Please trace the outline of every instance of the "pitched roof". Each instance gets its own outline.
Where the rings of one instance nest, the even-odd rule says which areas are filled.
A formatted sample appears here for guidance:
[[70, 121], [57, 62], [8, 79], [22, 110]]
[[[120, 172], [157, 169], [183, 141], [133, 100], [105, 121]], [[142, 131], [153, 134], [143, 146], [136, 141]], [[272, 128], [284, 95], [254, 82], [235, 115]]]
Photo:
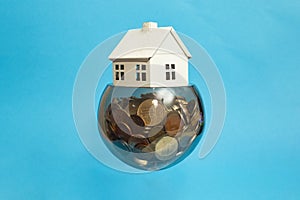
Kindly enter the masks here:
[[143, 27], [142, 29], [133, 29], [128, 31], [115, 48], [112, 52], [109, 57], [110, 60], [121, 59], [149, 59], [153, 57], [157, 51], [161, 46], [166, 38], [171, 35], [175, 40], [174, 40], [178, 45], [184, 54], [188, 58], [192, 58], [190, 53], [180, 38], [172, 27], [159, 27], [161, 28], [151, 27], [147, 28]]

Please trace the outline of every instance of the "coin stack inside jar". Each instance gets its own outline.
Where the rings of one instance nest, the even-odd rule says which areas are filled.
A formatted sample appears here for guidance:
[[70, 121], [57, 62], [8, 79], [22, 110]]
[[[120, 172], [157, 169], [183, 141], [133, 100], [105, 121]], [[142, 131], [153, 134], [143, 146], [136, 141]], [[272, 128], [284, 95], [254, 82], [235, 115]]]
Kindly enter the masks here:
[[114, 98], [111, 103], [106, 109], [105, 114], [105, 136], [113, 145], [116, 151], [121, 151], [132, 152], [132, 155], [128, 158], [130, 163], [148, 169], [157, 166], [161, 166], [172, 161], [185, 152], [200, 132], [203, 125], [203, 113], [197, 100], [193, 100], [187, 101], [184, 97], [176, 96], [171, 102], [165, 103], [163, 97], [159, 97], [154, 93], [146, 93], [139, 97], [119, 98]]

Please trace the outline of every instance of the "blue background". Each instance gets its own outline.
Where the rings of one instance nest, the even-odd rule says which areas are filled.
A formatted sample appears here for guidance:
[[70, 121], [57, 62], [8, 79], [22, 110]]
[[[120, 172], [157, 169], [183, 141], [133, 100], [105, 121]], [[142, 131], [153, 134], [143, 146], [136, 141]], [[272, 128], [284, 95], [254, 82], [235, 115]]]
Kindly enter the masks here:
[[[0, 7], [0, 113], [0, 199], [300, 199], [300, 133], [299, 129], [300, 99], [299, 87], [300, 65], [300, 2], [295, 0], [281, 1], [252, 0], [212, 1], [193, 0], [187, 1], [178, 0], [154, 1], [68, 1], [27, 1], [0, 0]], [[131, 28], [140, 27], [143, 21], [158, 21], [161, 26], [171, 25], [177, 30], [193, 38], [207, 50], [218, 66], [224, 82], [227, 94], [227, 117], [222, 135], [214, 150], [204, 160], [199, 160], [196, 152], [178, 165], [163, 171], [147, 174], [128, 174], [115, 171], [102, 165], [86, 151], [77, 134], [72, 115], [72, 90], [77, 71], [87, 54], [99, 43], [112, 35]]]

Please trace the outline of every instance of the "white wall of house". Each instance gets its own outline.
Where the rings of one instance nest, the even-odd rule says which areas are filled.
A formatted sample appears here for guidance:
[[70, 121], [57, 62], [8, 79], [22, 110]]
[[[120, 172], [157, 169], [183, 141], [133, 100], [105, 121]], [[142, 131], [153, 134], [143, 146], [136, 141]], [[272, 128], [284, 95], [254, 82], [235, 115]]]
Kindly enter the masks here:
[[[150, 59], [150, 87], [169, 87], [186, 86], [189, 84], [188, 75], [188, 58], [184, 56], [180, 56], [176, 54], [172, 54], [164, 52], [165, 51], [160, 51], [155, 54], [155, 56]], [[172, 69], [172, 64], [175, 64], [175, 69]], [[167, 64], [169, 65], [169, 69], [165, 69]], [[167, 73], [169, 73], [169, 80], [167, 80]], [[172, 76], [175, 75], [175, 77]]]
[[[117, 86], [134, 87], [174, 87], [187, 86], [189, 82], [188, 79], [188, 59], [184, 56], [175, 54], [171, 54], [165, 51], [160, 50], [147, 62], [113, 62], [113, 84]], [[143, 64], [146, 68], [146, 70], [143, 70]], [[119, 67], [116, 70], [116, 64]], [[140, 67], [137, 70], [137, 64]], [[117, 75], [119, 80], [116, 81]], [[139, 80], [136, 79], [138, 75]], [[124, 76], [122, 81], [122, 75]], [[166, 68], [168, 64], [168, 69]]]
[[[150, 72], [149, 63], [147, 62], [113, 62], [112, 66], [113, 68], [113, 83], [115, 86], [136, 87], [149, 87], [150, 79]], [[119, 80], [116, 80], [117, 74], [118, 72]], [[137, 80], [137, 72], [139, 75], [139, 80]], [[121, 69], [121, 65], [125, 65], [123, 69]], [[145, 80], [143, 80], [143, 74], [145, 74]], [[143, 69], [143, 65], [145, 65], [146, 69], [146, 70]], [[124, 76], [123, 81], [121, 75], [122, 73]], [[137, 71], [137, 65], [139, 65], [139, 69]], [[118, 69], [116, 69], [116, 65], [118, 65]]]
[[[173, 36], [170, 33], [164, 40], [163, 42], [157, 50], [154, 55], [149, 61], [150, 65], [150, 87], [168, 87], [187, 86], [189, 82], [188, 77], [188, 59], [184, 52], [178, 44]], [[167, 64], [169, 65], [169, 69], [165, 69]], [[175, 65], [175, 69], [172, 69], [172, 65]], [[168, 76], [169, 80], [166, 80]]]

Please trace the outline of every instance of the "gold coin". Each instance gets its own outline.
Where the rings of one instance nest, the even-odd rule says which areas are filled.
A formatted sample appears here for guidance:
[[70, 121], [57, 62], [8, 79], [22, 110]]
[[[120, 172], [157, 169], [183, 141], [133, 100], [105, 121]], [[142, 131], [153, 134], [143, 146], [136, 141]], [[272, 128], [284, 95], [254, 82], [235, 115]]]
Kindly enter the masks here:
[[182, 130], [184, 124], [179, 113], [175, 111], [168, 113], [167, 119], [165, 125], [165, 129], [168, 135], [170, 136], [174, 136]]
[[155, 147], [155, 156], [160, 160], [168, 160], [174, 157], [176, 154], [178, 150], [178, 143], [176, 139], [172, 137], [168, 136], [166, 136], [164, 137], [158, 141]]
[[155, 99], [146, 99], [148, 100], [144, 100], [139, 106], [137, 111], [137, 115], [143, 120], [146, 126], [154, 126], [161, 123], [165, 118], [166, 114], [166, 109], [164, 105], [159, 100]]

